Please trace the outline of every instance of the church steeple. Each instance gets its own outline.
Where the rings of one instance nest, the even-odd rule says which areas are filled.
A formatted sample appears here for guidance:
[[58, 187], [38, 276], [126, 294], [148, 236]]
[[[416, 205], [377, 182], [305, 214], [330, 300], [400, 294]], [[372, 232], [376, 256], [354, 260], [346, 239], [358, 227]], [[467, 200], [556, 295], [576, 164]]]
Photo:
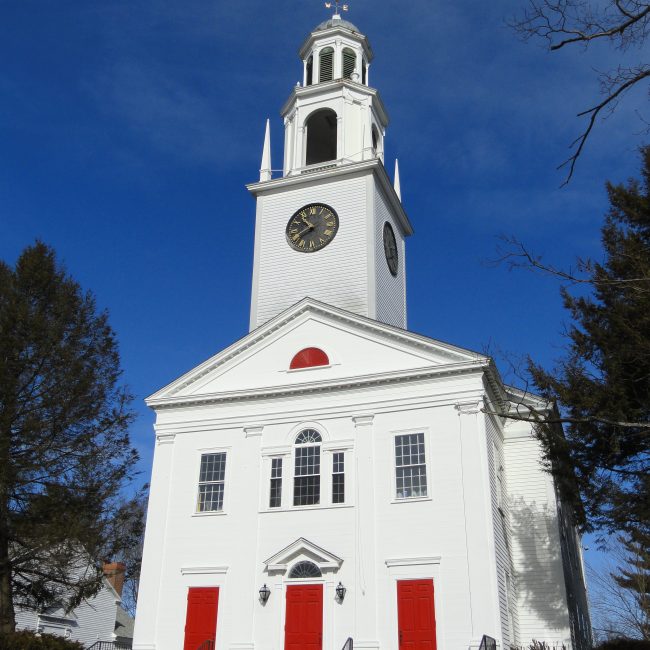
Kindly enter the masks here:
[[326, 163], [339, 165], [378, 158], [383, 161], [384, 139], [388, 116], [377, 91], [368, 85], [370, 65], [374, 55], [368, 40], [354, 25], [337, 14], [318, 25], [307, 38], [300, 49], [299, 54], [303, 62], [303, 84], [295, 87], [281, 112], [285, 125], [284, 176], [293, 175]]
[[378, 91], [369, 86], [369, 67], [374, 57], [368, 40], [354, 24], [342, 18], [337, 10], [334, 16], [318, 25], [305, 40], [299, 52], [303, 65], [303, 81], [295, 87], [281, 111], [285, 128], [283, 176], [272, 174], [269, 129], [267, 124], [259, 181], [247, 186], [257, 200], [254, 262], [250, 327], [254, 329], [301, 300], [307, 297], [402, 328], [406, 327], [405, 239], [412, 234], [412, 227], [400, 201], [399, 170], [393, 183], [384, 168], [384, 140], [388, 117]]

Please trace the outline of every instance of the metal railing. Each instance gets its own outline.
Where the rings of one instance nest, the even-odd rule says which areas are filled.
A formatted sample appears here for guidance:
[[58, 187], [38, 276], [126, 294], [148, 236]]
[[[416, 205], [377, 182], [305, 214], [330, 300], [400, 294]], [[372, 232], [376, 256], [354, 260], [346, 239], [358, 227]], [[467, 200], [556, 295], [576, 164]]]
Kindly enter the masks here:
[[215, 640], [209, 640], [205, 641], [198, 646], [197, 650], [214, 650], [215, 646]]
[[495, 639], [486, 635], [483, 635], [479, 648], [479, 650], [496, 650], [497, 644]]
[[131, 645], [117, 642], [109, 641], [97, 641], [90, 646], [89, 646], [87, 650], [131, 650]]
[[342, 649], [343, 650], [353, 650], [353, 640], [351, 637], [347, 639]]

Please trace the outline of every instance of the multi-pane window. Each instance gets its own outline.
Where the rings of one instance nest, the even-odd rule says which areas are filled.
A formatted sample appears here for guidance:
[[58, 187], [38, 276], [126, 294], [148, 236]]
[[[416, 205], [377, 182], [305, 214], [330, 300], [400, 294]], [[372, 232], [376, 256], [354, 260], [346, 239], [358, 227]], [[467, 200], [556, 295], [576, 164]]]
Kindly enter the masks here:
[[283, 458], [272, 458], [271, 476], [269, 508], [276, 508], [281, 506], [282, 482], [282, 472]]
[[294, 475], [294, 506], [320, 504], [320, 462], [321, 450], [320, 445], [322, 438], [317, 431], [308, 429], [300, 433], [296, 439]]
[[223, 508], [224, 484], [225, 477], [226, 453], [216, 453], [202, 454], [201, 459], [198, 496], [197, 505], [197, 512], [204, 512], [221, 511]]
[[334, 452], [333, 457], [332, 484], [332, 503], [336, 504], [345, 502], [345, 485], [344, 462], [344, 452]]
[[427, 482], [424, 437], [424, 433], [415, 433], [413, 434], [399, 435], [395, 437], [396, 483], [396, 499], [402, 499], [427, 496]]

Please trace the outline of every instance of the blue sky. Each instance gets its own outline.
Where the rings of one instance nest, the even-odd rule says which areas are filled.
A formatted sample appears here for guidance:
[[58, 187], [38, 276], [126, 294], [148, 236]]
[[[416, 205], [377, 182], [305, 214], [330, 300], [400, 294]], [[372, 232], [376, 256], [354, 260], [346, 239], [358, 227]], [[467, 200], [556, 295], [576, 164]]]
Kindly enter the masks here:
[[[148, 480], [153, 445], [152, 418], [141, 399], [247, 333], [253, 246], [254, 203], [243, 184], [257, 180], [266, 118], [270, 116], [274, 167], [281, 166], [283, 137], [279, 110], [303, 71], [296, 50], [312, 28], [330, 15], [319, 0], [213, 0], [0, 1], [0, 258], [10, 263], [37, 237], [54, 247], [74, 278], [95, 293], [100, 307], [108, 309], [120, 342], [125, 380], [135, 394], [139, 417], [132, 434], [142, 456], [142, 480]], [[497, 0], [493, 3], [367, 0], [351, 0], [348, 17], [370, 38], [376, 57], [370, 71], [371, 84], [379, 89], [391, 117], [386, 140], [387, 168], [399, 157], [403, 200], [416, 232], [407, 245], [409, 329], [462, 346], [519, 356], [528, 354], [549, 365], [561, 352], [564, 315], [555, 281], [493, 264], [500, 234], [515, 235], [550, 262], [567, 267], [576, 256], [598, 256], [601, 219], [607, 208], [604, 180], [621, 181], [637, 173], [644, 125], [637, 112], [644, 107], [641, 89], [632, 92], [604, 123], [599, 123], [569, 186], [559, 189], [564, 176], [555, 169], [582, 126], [575, 115], [599, 97], [595, 71], [615, 66], [621, 54], [601, 45], [549, 54], [540, 44], [519, 42], [504, 21], [523, 6], [523, 0]]]

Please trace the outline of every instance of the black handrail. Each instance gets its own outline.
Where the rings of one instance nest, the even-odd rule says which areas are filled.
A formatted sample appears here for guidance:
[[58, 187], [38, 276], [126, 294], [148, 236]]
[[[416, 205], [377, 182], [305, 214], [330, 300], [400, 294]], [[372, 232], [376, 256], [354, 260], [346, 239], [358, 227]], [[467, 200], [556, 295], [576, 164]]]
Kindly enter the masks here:
[[495, 639], [487, 635], [483, 635], [479, 648], [479, 650], [496, 650], [497, 646]]
[[353, 640], [351, 637], [347, 639], [342, 649], [343, 650], [353, 650]]
[[215, 641], [211, 639], [205, 641], [198, 646], [197, 650], [214, 650], [215, 646]]
[[131, 650], [131, 645], [112, 641], [97, 641], [90, 646], [89, 646], [87, 650]]

